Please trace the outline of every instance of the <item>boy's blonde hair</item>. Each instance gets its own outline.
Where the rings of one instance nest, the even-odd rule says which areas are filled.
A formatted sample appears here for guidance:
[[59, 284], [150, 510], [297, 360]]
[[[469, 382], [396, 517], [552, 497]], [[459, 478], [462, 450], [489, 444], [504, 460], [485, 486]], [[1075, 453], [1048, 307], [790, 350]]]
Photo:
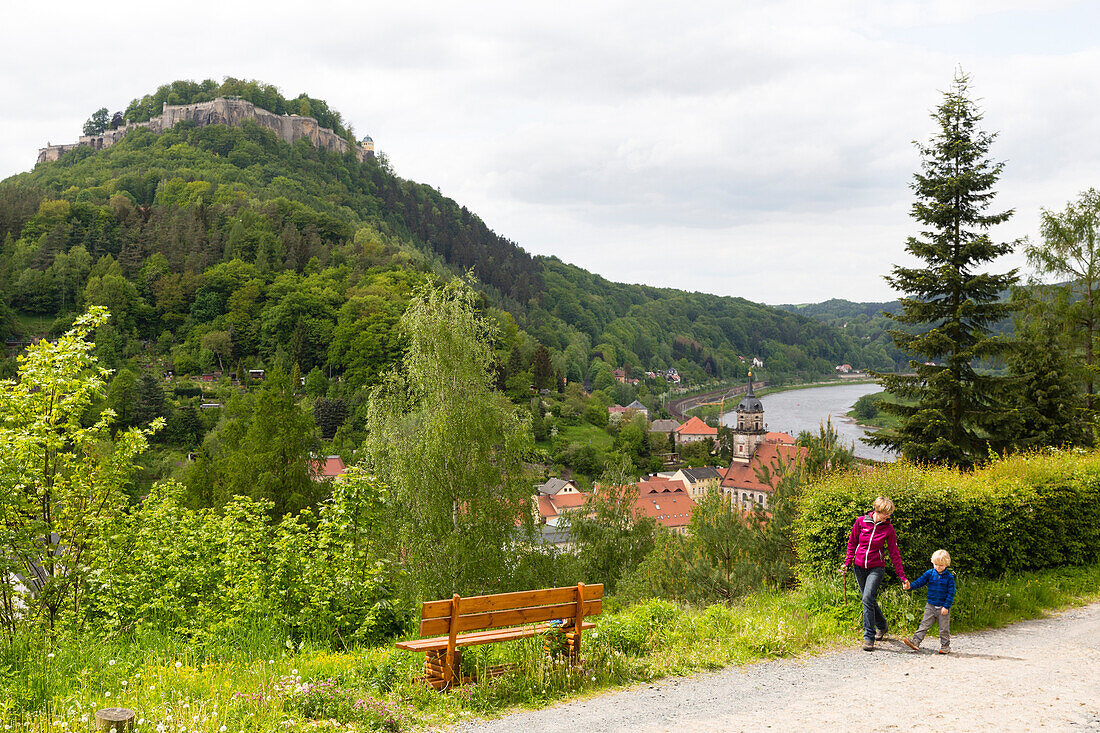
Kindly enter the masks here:
[[873, 506], [873, 510], [882, 514], [891, 515], [894, 510], [894, 503], [888, 498], [879, 495], [874, 501]]
[[941, 563], [949, 567], [951, 563], [951, 558], [948, 552], [943, 549], [939, 549], [932, 554], [931, 559], [932, 563]]

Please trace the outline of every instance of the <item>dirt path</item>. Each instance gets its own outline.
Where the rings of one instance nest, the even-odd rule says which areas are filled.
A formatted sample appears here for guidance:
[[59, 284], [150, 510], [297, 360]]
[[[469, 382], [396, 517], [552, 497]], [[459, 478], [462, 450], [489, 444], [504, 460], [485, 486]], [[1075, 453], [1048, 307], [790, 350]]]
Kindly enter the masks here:
[[952, 655], [937, 655], [938, 641], [932, 634], [918, 655], [892, 637], [871, 654], [854, 648], [804, 658], [771, 661], [655, 683], [536, 711], [516, 713], [495, 721], [462, 724], [457, 730], [529, 733], [548, 731], [686, 731], [831, 730], [858, 731], [908, 730], [947, 731], [1006, 730], [1100, 731], [1100, 607], [1100, 602], [1046, 619], [1023, 622], [1003, 629], [952, 636]]

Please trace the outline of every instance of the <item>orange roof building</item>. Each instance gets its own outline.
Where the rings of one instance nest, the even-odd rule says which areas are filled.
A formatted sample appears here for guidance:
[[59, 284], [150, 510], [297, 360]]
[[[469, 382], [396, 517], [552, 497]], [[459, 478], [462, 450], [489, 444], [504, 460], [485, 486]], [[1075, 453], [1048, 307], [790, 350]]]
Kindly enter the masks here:
[[[639, 495], [635, 503], [635, 517], [651, 517], [659, 524], [678, 534], [687, 534], [695, 504], [681, 482], [665, 479], [661, 481], [649, 481], [639, 482]], [[642, 484], [647, 484], [647, 489], [642, 488]]]
[[687, 443], [696, 442], [708, 439], [713, 440], [717, 438], [717, 428], [709, 426], [701, 419], [697, 416], [692, 416], [688, 421], [681, 425], [673, 431], [676, 436], [677, 443]]
[[342, 458], [338, 455], [332, 455], [319, 459], [314, 459], [309, 462], [309, 471], [312, 478], [316, 481], [335, 480], [346, 473], [346, 467]]

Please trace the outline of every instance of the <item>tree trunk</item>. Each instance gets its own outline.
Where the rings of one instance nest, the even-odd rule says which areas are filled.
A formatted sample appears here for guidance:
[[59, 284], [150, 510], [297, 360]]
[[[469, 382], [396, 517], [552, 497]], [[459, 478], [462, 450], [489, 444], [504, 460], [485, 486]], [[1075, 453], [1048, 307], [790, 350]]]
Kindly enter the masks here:
[[107, 708], [99, 710], [95, 713], [95, 727], [97, 731], [121, 733], [127, 733], [134, 730], [136, 723], [136, 715], [134, 711], [124, 708]]

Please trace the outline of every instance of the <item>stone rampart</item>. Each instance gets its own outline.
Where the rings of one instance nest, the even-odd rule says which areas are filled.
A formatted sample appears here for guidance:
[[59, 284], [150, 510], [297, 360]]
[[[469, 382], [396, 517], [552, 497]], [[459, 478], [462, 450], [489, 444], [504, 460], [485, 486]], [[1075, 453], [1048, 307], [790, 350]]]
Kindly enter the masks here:
[[81, 136], [77, 144], [53, 145], [40, 149], [37, 162], [55, 161], [64, 153], [82, 145], [99, 150], [109, 147], [121, 139], [130, 131], [137, 128], [147, 128], [159, 134], [184, 121], [190, 121], [199, 126], [219, 124], [241, 126], [247, 119], [274, 132], [280, 140], [290, 143], [304, 137], [309, 139], [314, 146], [341, 153], [352, 150], [362, 162], [370, 155], [363, 147], [350, 143], [330, 129], [321, 127], [315, 118], [298, 115], [276, 115], [245, 100], [220, 97], [211, 101], [184, 105], [164, 105], [162, 113], [146, 122], [128, 123], [121, 127], [92, 136]]

